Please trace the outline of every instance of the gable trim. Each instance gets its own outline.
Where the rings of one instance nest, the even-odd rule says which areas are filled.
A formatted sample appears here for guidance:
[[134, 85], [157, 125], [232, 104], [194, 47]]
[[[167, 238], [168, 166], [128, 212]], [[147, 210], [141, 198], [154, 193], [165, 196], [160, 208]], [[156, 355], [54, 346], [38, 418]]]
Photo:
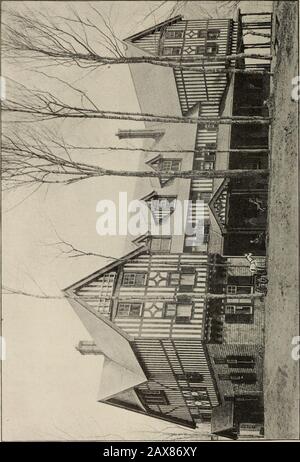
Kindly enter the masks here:
[[124, 39], [125, 43], [127, 41], [133, 42], [133, 41], [143, 37], [161, 28], [175, 23], [182, 20], [184, 16], [180, 15], [178, 15], [173, 18], [166, 20], [143, 31], [137, 33]]

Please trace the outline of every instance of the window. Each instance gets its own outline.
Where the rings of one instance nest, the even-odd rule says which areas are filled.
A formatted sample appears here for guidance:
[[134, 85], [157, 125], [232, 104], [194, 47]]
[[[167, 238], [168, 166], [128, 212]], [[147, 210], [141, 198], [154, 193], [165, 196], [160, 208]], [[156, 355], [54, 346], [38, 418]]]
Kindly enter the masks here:
[[219, 37], [220, 33], [220, 30], [216, 29], [212, 29], [207, 31], [207, 39], [210, 40], [215, 40]]
[[192, 273], [181, 273], [179, 289], [181, 290], [179, 291], [190, 291], [193, 289], [195, 282], [195, 276], [196, 276], [195, 272], [190, 272]]
[[230, 368], [254, 368], [255, 362], [255, 360], [254, 356], [238, 355], [228, 355], [226, 358], [227, 363]]
[[175, 39], [179, 39], [183, 37], [183, 31], [181, 30], [170, 30], [165, 32], [165, 38], [170, 39], [174, 38]]
[[151, 251], [156, 252], [170, 252], [171, 244], [171, 238], [167, 237], [166, 238], [152, 237], [150, 243], [150, 247]]
[[178, 286], [180, 282], [180, 273], [178, 272], [172, 272], [174, 273], [169, 273], [168, 281], [168, 285], [171, 286]]
[[217, 44], [212, 42], [213, 43], [208, 43], [207, 41], [206, 48], [206, 54], [209, 55], [216, 55], [218, 52], [218, 46]]
[[118, 304], [117, 315], [117, 316], [122, 317], [131, 317], [133, 318], [140, 317], [142, 309], [142, 303], [125, 303], [121, 302]]
[[252, 323], [253, 321], [253, 309], [252, 305], [226, 305], [225, 308], [225, 322], [230, 323], [239, 323], [243, 324]]
[[181, 47], [175, 47], [165, 46], [167, 47], [163, 47], [163, 51], [162, 54], [166, 56], [171, 55], [169, 56], [180, 55], [181, 53]]
[[253, 310], [253, 309], [252, 305], [226, 305], [225, 308], [225, 314], [252, 314]]
[[146, 281], [146, 273], [124, 273], [123, 276], [122, 284], [125, 286], [144, 286]]
[[201, 46], [196, 46], [195, 49], [195, 54], [198, 55], [205, 55], [206, 51], [206, 47], [203, 45], [199, 45]]
[[206, 203], [208, 203], [209, 202], [211, 197], [211, 193], [207, 192], [201, 192], [196, 194], [195, 200], [200, 200]]
[[166, 303], [165, 306], [164, 313], [164, 317], [167, 318], [175, 319], [176, 324], [177, 323], [189, 323], [192, 317], [193, 305], [190, 303]]
[[177, 380], [184, 381], [184, 380], [190, 383], [190, 384], [195, 383], [200, 383], [204, 381], [204, 379], [203, 375], [197, 372], [186, 372], [183, 374], [176, 374], [176, 376]]
[[176, 323], [188, 323], [190, 320], [192, 316], [192, 304], [178, 304], [177, 307], [176, 319]]
[[161, 196], [156, 196], [155, 198], [150, 201], [152, 210], [173, 210], [175, 209], [176, 197], [174, 196], [165, 197]]
[[175, 318], [176, 314], [176, 311], [177, 307], [176, 303], [166, 303], [164, 313], [164, 317], [167, 318]]
[[252, 384], [256, 383], [257, 380], [256, 375], [255, 373], [251, 373], [245, 372], [247, 373], [231, 373], [230, 376], [230, 380], [235, 384], [245, 383], [246, 384]]
[[160, 162], [159, 166], [159, 170], [163, 172], [169, 173], [170, 172], [176, 172], [180, 171], [181, 165], [181, 160], [164, 159]]
[[252, 291], [252, 286], [244, 286], [228, 285], [227, 288], [227, 294], [250, 294]]
[[194, 163], [194, 169], [197, 170], [213, 170], [214, 168], [214, 161], [205, 161], [196, 159]]
[[170, 403], [169, 402], [165, 393], [164, 390], [137, 390], [139, 395], [144, 403], [146, 404], [144, 405], [167, 405]]
[[218, 46], [217, 44], [213, 42], [209, 43], [207, 41], [206, 45], [199, 45], [195, 47], [195, 54], [198, 55], [208, 55], [206, 56], [216, 55], [218, 52]]

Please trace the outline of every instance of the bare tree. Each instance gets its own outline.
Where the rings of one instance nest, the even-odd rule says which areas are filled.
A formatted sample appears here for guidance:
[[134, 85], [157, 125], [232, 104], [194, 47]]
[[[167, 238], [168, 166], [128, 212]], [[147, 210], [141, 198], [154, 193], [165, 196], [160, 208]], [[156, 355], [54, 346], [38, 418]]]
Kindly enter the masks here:
[[[223, 65], [217, 64], [221, 61], [230, 61], [243, 58], [261, 59], [267, 62], [271, 61], [271, 56], [266, 54], [253, 53], [241, 53], [222, 56], [184, 56], [180, 57], [154, 56], [149, 55], [128, 57], [124, 51], [124, 43], [118, 38], [109, 21], [95, 5], [90, 5], [91, 14], [87, 17], [80, 17], [76, 10], [70, 7], [70, 16], [66, 17], [55, 16], [51, 17], [42, 12], [26, 11], [7, 11], [7, 21], [4, 20], [4, 32], [2, 42], [3, 51], [8, 58], [17, 59], [23, 58], [29, 62], [36, 58], [46, 65], [60, 65], [67, 66], [74, 65], [84, 68], [92, 69], [108, 65], [145, 63], [174, 68], [182, 68], [191, 69], [191, 64], [197, 65], [197, 72], [207, 72], [236, 73], [246, 71], [242, 69], [224, 69]], [[209, 67], [206, 71], [203, 67], [207, 62], [216, 64], [216, 69]], [[256, 70], [257, 73], [266, 73], [266, 70]]]
[[161, 123], [171, 123], [194, 124], [204, 123], [227, 124], [250, 124], [269, 125], [271, 120], [270, 117], [254, 116], [238, 116], [196, 117], [130, 112], [105, 110], [98, 106], [84, 91], [79, 89], [60, 79], [59, 80], [74, 91], [75, 95], [80, 94], [81, 105], [75, 105], [63, 100], [52, 93], [47, 91], [35, 90], [30, 89], [19, 83], [11, 81], [16, 97], [12, 97], [5, 99], [2, 105], [2, 111], [9, 113], [16, 113], [23, 117], [22, 122], [26, 121], [26, 117], [31, 116], [36, 120], [46, 120], [71, 118], [76, 119], [98, 119], [121, 120]]

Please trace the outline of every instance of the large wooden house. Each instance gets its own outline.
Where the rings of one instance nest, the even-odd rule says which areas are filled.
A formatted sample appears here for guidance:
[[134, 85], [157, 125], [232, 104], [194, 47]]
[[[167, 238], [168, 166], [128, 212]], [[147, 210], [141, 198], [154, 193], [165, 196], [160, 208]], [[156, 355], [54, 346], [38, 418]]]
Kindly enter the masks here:
[[[192, 203], [186, 220], [195, 225], [197, 207], [201, 209], [204, 222], [204, 230], [201, 242], [194, 243], [185, 233], [151, 234], [150, 230], [142, 235], [132, 236], [132, 250], [121, 258], [65, 289], [66, 296], [92, 337], [93, 341], [81, 341], [77, 349], [83, 354], [102, 354], [105, 358], [98, 399], [102, 402], [192, 427], [211, 420], [212, 409], [221, 402], [207, 348], [206, 294], [209, 282], [209, 243], [218, 215], [216, 203], [220, 195], [218, 187], [212, 179], [164, 178], [162, 174], [161, 178], [145, 178], [137, 180], [137, 198], [147, 203], [159, 227], [166, 221], [172, 222], [177, 202], [191, 199]], [[188, 117], [193, 116], [215, 117], [221, 114], [232, 79], [225, 71], [235, 66], [235, 62], [226, 60], [225, 55], [236, 53], [241, 39], [241, 20], [184, 20], [180, 15], [125, 39], [127, 56], [148, 56], [191, 57], [191, 61], [185, 60], [184, 69], [143, 63], [129, 65], [141, 113]], [[218, 126], [211, 122], [192, 124], [153, 123], [144, 122], [144, 128], [136, 130], [121, 130], [116, 134], [122, 142], [142, 140], [145, 153], [141, 163], [141, 170], [168, 172], [197, 169], [215, 169], [217, 160]], [[201, 55], [206, 72], [199, 72], [199, 65], [192, 60]], [[152, 208], [153, 200], [159, 200], [159, 207]]]

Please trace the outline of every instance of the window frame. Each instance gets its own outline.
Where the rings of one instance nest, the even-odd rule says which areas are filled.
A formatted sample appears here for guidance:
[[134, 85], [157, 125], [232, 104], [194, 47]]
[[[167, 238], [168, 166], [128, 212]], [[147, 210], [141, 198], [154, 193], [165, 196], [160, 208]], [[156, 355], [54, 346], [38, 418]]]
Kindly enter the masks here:
[[[212, 40], [216, 40], [220, 37], [221, 31], [220, 29], [208, 29], [207, 32], [207, 39], [208, 41]], [[213, 37], [209, 37], [209, 33], [210, 35], [211, 33], [216, 34], [217, 32], [217, 36]]]
[[[159, 163], [158, 166], [159, 171], [163, 173], [176, 172], [182, 171], [181, 170], [182, 159], [168, 158], [162, 158]], [[163, 170], [162, 165], [165, 162], [170, 162], [171, 164], [171, 169], [164, 169]], [[173, 169], [172, 166], [173, 162], [177, 162], [178, 164], [178, 169]]]
[[[193, 318], [194, 312], [194, 303], [190, 301], [185, 302], [183, 301], [177, 301], [175, 302], [165, 302], [163, 308], [163, 318], [165, 319], [169, 319], [173, 320], [176, 324], [189, 324]], [[184, 316], [178, 316], [178, 307], [181, 306], [189, 306], [190, 308], [190, 317]], [[175, 307], [175, 311], [174, 315], [167, 315], [168, 305], [176, 306]]]
[[[146, 286], [147, 278], [147, 274], [146, 272], [132, 271], [124, 271], [122, 276], [122, 280], [121, 285], [125, 287], [142, 287]], [[129, 277], [127, 276], [134, 276], [134, 283], [132, 284], [125, 284], [124, 281], [125, 277]], [[144, 276], [144, 280], [142, 284], [140, 282], [138, 285], [136, 280], [138, 276], [142, 275]]]
[[[170, 403], [168, 398], [165, 392], [165, 390], [160, 389], [156, 390], [144, 389], [138, 389], [137, 391], [140, 399], [146, 407], [152, 406], [156, 406], [169, 405]], [[151, 396], [153, 400], [154, 399], [154, 402], [151, 402]], [[155, 396], [156, 398], [155, 400], [154, 398]], [[159, 400], [160, 397], [160, 402]], [[158, 403], [157, 401], [158, 398]]]
[[[135, 318], [137, 319], [142, 317], [143, 309], [144, 304], [143, 303], [119, 301], [117, 305], [116, 317], [123, 318]], [[119, 308], [120, 310], [120, 305], [129, 305], [129, 307], [128, 314], [120, 314]], [[133, 306], [134, 305], [139, 305], [139, 315], [130, 315], [131, 310]]]
[[[165, 56], [180, 56], [181, 54], [182, 48], [181, 46], [177, 46], [165, 45], [167, 46], [163, 46], [162, 51], [162, 55]], [[167, 50], [172, 50], [171, 52], [164, 52]], [[179, 52], [174, 53], [173, 50], [179, 51]]]
[[166, 30], [164, 36], [165, 39], [182, 39], [184, 35], [184, 30], [179, 30], [180, 29], [176, 30]]
[[[170, 253], [171, 249], [172, 241], [172, 237], [169, 236], [161, 237], [154, 236], [150, 238], [150, 249], [152, 253]], [[162, 245], [163, 240], [164, 241], [166, 242], [167, 240], [169, 243], [168, 250], [163, 249], [162, 251], [161, 246], [160, 244], [160, 250], [154, 249], [152, 249], [152, 242], [154, 242], [155, 241], [157, 242], [160, 241]]]

